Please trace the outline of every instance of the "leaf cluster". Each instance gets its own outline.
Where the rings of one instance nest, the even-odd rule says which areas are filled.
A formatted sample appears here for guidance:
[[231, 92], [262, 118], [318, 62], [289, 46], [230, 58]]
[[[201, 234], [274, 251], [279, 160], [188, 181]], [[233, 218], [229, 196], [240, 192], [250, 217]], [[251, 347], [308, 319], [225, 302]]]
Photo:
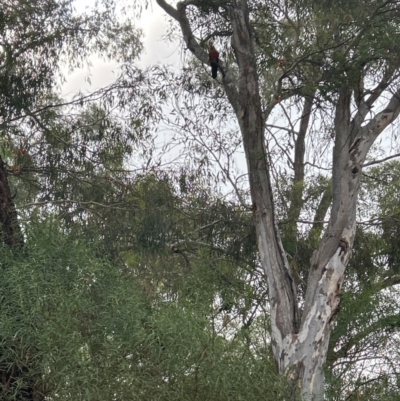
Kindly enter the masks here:
[[[230, 339], [216, 332], [217, 319], [210, 305], [213, 295], [212, 279], [207, 278], [208, 263], [205, 258], [194, 266], [192, 273], [175, 292], [177, 297], [166, 299], [161, 293], [149, 295], [144, 292], [137, 269], [142, 269], [137, 261], [129, 269], [110, 264], [102, 255], [102, 244], [89, 242], [73, 232], [66, 234], [62, 224], [53, 219], [25, 228], [26, 245], [21, 253], [12, 253], [8, 248], [2, 247], [0, 328], [1, 340], [0, 372], [2, 376], [1, 396], [3, 400], [60, 397], [73, 400], [114, 399], [131, 400], [134, 393], [138, 399], [185, 400], [189, 398], [202, 400], [255, 399], [280, 399], [284, 383], [275, 375], [272, 359], [261, 348], [255, 352], [248, 346], [246, 337], [241, 334]], [[34, 394], [26, 394], [25, 389], [29, 389]]]

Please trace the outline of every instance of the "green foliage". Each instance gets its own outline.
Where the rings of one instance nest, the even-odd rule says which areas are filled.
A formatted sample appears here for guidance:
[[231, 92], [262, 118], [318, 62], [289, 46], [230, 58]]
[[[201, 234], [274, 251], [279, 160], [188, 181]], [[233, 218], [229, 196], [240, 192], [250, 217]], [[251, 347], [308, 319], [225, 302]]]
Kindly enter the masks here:
[[[397, 363], [396, 353], [399, 346], [398, 335], [400, 326], [399, 311], [399, 291], [396, 285], [399, 281], [397, 256], [399, 247], [399, 243], [396, 237], [398, 221], [399, 177], [399, 163], [395, 161], [370, 169], [364, 181], [361, 193], [362, 206], [359, 211], [368, 223], [359, 226], [356, 235], [353, 254], [348, 267], [338, 322], [332, 334], [328, 362], [330, 369], [330, 391], [333, 399], [340, 399], [344, 387], [348, 388], [349, 399], [394, 400], [399, 399], [400, 395], [396, 372], [393, 368]], [[388, 354], [393, 362], [387, 363]], [[367, 360], [374, 363], [366, 363]]]
[[[376, 399], [395, 400], [400, 398], [396, 369], [397, 362], [398, 336], [400, 325], [399, 313], [400, 307], [398, 285], [399, 281], [398, 266], [399, 243], [398, 239], [400, 186], [399, 185], [399, 161], [392, 161], [366, 171], [361, 188], [358, 218], [364, 222], [358, 225], [351, 259], [347, 268], [341, 298], [340, 311], [331, 336], [326, 368], [327, 386], [327, 400], [362, 399]], [[311, 257], [319, 242], [323, 224], [313, 224], [312, 229], [299, 229], [300, 225], [287, 218], [284, 209], [281, 225], [285, 249], [289, 252], [289, 260], [298, 281], [299, 294], [302, 295], [307, 281], [307, 274]], [[326, 220], [325, 216], [329, 209], [332, 195], [330, 181], [321, 176], [314, 179], [310, 178], [301, 194], [302, 212], [318, 221]], [[279, 185], [283, 195], [283, 208], [289, 202], [296, 201], [298, 187], [289, 185], [284, 177]], [[295, 229], [296, 237], [290, 236]], [[390, 354], [391, 361], [387, 362]]]
[[[129, 22], [118, 24], [112, 1], [104, 1], [91, 13], [76, 15], [71, 2], [6, 0], [0, 6], [0, 101], [1, 155], [8, 164], [17, 205], [24, 209], [26, 245], [20, 254], [1, 248], [0, 293], [0, 348], [1, 399], [29, 399], [40, 399], [88, 400], [282, 400], [286, 382], [276, 374], [270, 347], [265, 279], [259, 268], [251, 210], [222, 198], [211, 186], [231, 179], [211, 172], [210, 148], [218, 162], [241, 146], [231, 126], [227, 136], [223, 130], [232, 122], [232, 112], [219, 85], [206, 79], [204, 73], [192, 74], [192, 64], [181, 78], [160, 67], [143, 73], [127, 63], [118, 82], [88, 99], [76, 98], [70, 106], [52, 107], [63, 102], [52, 92], [60, 74], [59, 59], [71, 68], [82, 65], [93, 50], [102, 56], [130, 62], [141, 49], [137, 33]], [[289, 2], [249, 2], [263, 99], [268, 102], [279, 78], [284, 91], [301, 96], [316, 93], [315, 107], [326, 112], [343, 82], [356, 89], [362, 76], [374, 84], [385, 71], [399, 67], [399, 14], [392, 1], [294, 1], [295, 11], [287, 9]], [[379, 226], [359, 229], [342, 301], [342, 311], [332, 338], [329, 362], [333, 369], [328, 384], [333, 399], [360, 399], [397, 399], [396, 382], [383, 368], [378, 375], [371, 369], [366, 377], [357, 377], [363, 358], [385, 359], [385, 348], [395, 349], [398, 329], [398, 293], [389, 291], [399, 275], [399, 167], [395, 162], [388, 170], [371, 170], [371, 174], [387, 182], [386, 187], [366, 181], [364, 195], [376, 207]], [[332, 197], [330, 180], [320, 174], [297, 182], [291, 189], [291, 176], [285, 174], [277, 189], [285, 191], [277, 208], [282, 221], [283, 241], [303, 296], [311, 254], [319, 241], [323, 223], [315, 223], [310, 231], [300, 230], [297, 221], [302, 212], [316, 222], [325, 220]], [[186, 113], [183, 144], [190, 146], [188, 169], [165, 169], [151, 158], [154, 147], [146, 137], [163, 113], [162, 105], [172, 93], [185, 99], [179, 113]], [[188, 9], [188, 17], [201, 41], [216, 40], [223, 61], [230, 64], [235, 75], [234, 57], [227, 39], [231, 33], [225, 1], [208, 0]], [[127, 163], [142, 155], [154, 164], [151, 174], [126, 169]], [[48, 220], [47, 215], [57, 216], [58, 220]]]
[[128, 20], [120, 23], [114, 11], [112, 3], [103, 7], [100, 2], [92, 13], [78, 14], [74, 11], [74, 1], [36, 0], [29, 1], [19, 0], [5, 0], [0, 3], [0, 123], [9, 122], [24, 114], [30, 115], [40, 103], [53, 91], [63, 63], [71, 68], [82, 66], [89, 55], [95, 51], [105, 57], [112, 57], [116, 60], [132, 60], [140, 50], [139, 35]]
[[[115, 386], [115, 380], [121, 380], [121, 393], [127, 391], [123, 384], [132, 363], [128, 357], [132, 349], [149, 346], [142, 321], [147, 315], [138, 287], [128, 275], [95, 256], [95, 245], [90, 246], [72, 235], [63, 235], [59, 223], [55, 221], [26, 229], [27, 241], [23, 251], [14, 255], [7, 248], [2, 247], [1, 292], [1, 369], [12, 375], [13, 366], [24, 367], [26, 377], [17, 380], [33, 382], [36, 392], [46, 395], [57, 394], [64, 399], [110, 399], [120, 391]], [[8, 393], [3, 386], [2, 399], [12, 399], [19, 390], [19, 385], [13, 385]]]
[[[135, 269], [114, 266], [101, 257], [102, 247], [95, 243], [90, 244], [72, 233], [66, 234], [57, 220], [26, 227], [26, 245], [20, 253], [13, 253], [6, 247], [1, 248], [0, 329], [1, 337], [0, 370], [9, 380], [8, 386], [2, 386], [1, 400], [19, 399], [28, 382], [33, 386], [36, 398], [57, 396], [64, 400], [113, 400], [148, 400], [230, 400], [280, 400], [284, 383], [276, 376], [272, 358], [254, 343], [255, 349], [248, 344], [249, 332], [240, 332], [231, 339], [215, 329], [219, 319], [211, 306], [216, 282], [210, 275], [206, 260], [194, 265], [190, 276], [183, 278], [174, 298], [167, 299], [159, 292], [150, 296], [144, 293]], [[12, 377], [18, 366], [20, 377]]]

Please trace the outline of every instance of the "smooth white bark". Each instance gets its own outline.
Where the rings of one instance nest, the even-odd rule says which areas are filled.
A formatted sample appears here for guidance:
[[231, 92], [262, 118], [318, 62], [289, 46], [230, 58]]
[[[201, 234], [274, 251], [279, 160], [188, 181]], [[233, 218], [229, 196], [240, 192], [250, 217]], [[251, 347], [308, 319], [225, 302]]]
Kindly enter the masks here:
[[[232, 45], [239, 70], [238, 76], [234, 79], [228, 65], [223, 67], [226, 73], [223, 84], [227, 97], [235, 112], [242, 135], [247, 164], [260, 259], [266, 274], [271, 308], [271, 339], [274, 356], [280, 372], [289, 376], [294, 382], [294, 393], [297, 385], [306, 401], [323, 401], [324, 387], [323, 367], [326, 359], [331, 331], [339, 310], [341, 288], [354, 240], [356, 227], [355, 215], [362, 168], [369, 150], [378, 135], [399, 116], [400, 109], [400, 90], [393, 95], [386, 109], [379, 113], [367, 124], [363, 126], [366, 115], [389, 82], [393, 71], [388, 69], [381, 82], [368, 98], [357, 103], [358, 109], [353, 118], [350, 112], [352, 90], [346, 84], [340, 91], [335, 114], [335, 142], [332, 173], [333, 199], [329, 224], [311, 260], [302, 317], [298, 310], [296, 287], [291, 270], [284, 251], [275, 219], [273, 197], [271, 188], [265, 143], [265, 122], [272, 109], [277, 103], [278, 94], [271, 100], [266, 110], [262, 110], [247, 0], [231, 0], [227, 6], [232, 30]], [[208, 63], [207, 53], [200, 45], [193, 34], [186, 12], [188, 6], [196, 6], [200, 3], [195, 0], [180, 1], [175, 9], [164, 0], [155, 0], [167, 13], [179, 23], [185, 43], [194, 56], [203, 63]]]

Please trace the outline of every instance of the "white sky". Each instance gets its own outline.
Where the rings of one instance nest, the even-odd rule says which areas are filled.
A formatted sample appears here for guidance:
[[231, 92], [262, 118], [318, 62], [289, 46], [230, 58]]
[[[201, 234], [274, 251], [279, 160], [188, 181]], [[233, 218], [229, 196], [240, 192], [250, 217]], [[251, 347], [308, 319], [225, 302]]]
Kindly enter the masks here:
[[[137, 63], [141, 67], [146, 67], [157, 63], [179, 65], [180, 63], [179, 45], [166, 42], [163, 38], [167, 31], [168, 25], [167, 14], [154, 2], [147, 10], [143, 12], [141, 20], [136, 22], [136, 26], [143, 28], [144, 37], [142, 41], [144, 45], [144, 51]], [[87, 68], [80, 69], [66, 75], [67, 82], [62, 87], [62, 95], [71, 96], [75, 94], [79, 91], [91, 91], [107, 85], [113, 82], [117, 76], [118, 64], [111, 62], [106, 62], [95, 56], [91, 58], [92, 66], [89, 71]], [[79, 2], [79, 9], [83, 9], [89, 5], [93, 4], [93, 0], [83, 0]], [[88, 75], [91, 83], [87, 82]]]

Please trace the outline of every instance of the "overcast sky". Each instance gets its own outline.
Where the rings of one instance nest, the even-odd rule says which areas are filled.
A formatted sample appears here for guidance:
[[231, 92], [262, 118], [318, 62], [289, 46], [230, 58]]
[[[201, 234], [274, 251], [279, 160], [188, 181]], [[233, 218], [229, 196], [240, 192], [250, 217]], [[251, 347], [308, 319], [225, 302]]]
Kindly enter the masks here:
[[[143, 41], [144, 47], [144, 52], [137, 64], [142, 67], [146, 67], [158, 63], [179, 65], [180, 61], [180, 53], [178, 44], [167, 43], [162, 37], [166, 33], [168, 24], [165, 12], [155, 3], [144, 12], [140, 21], [138, 21], [137, 26], [143, 29], [144, 35]], [[87, 68], [65, 74], [67, 81], [62, 87], [62, 93], [65, 95], [72, 95], [80, 91], [91, 91], [109, 84], [115, 80], [117, 73], [117, 65], [112, 62], [106, 62], [96, 57], [91, 57], [92, 66], [89, 73]], [[79, 8], [83, 8], [83, 4], [90, 4], [91, 0], [82, 1]], [[91, 85], [86, 81], [89, 74]]]

